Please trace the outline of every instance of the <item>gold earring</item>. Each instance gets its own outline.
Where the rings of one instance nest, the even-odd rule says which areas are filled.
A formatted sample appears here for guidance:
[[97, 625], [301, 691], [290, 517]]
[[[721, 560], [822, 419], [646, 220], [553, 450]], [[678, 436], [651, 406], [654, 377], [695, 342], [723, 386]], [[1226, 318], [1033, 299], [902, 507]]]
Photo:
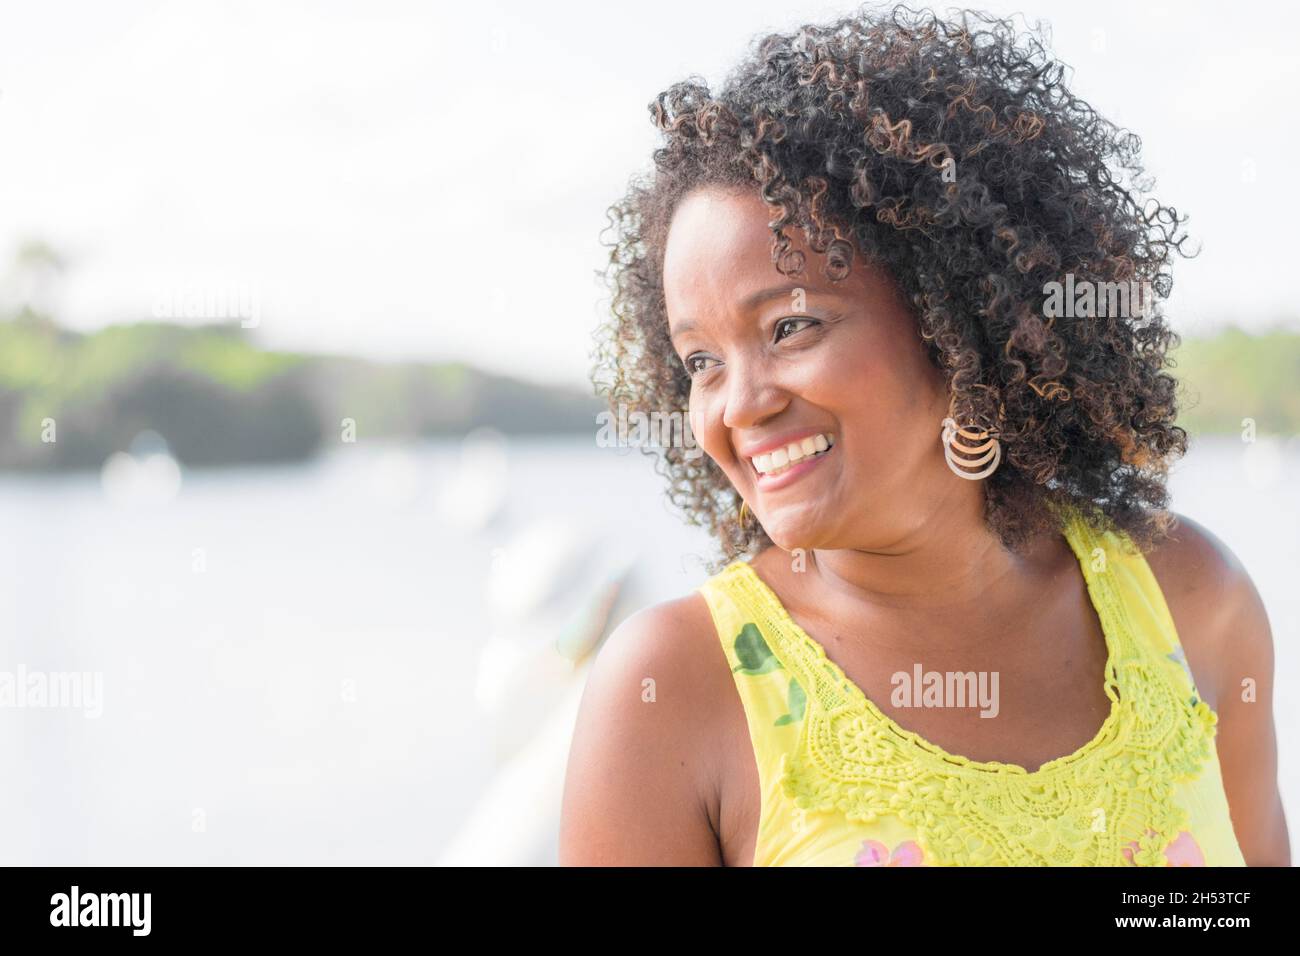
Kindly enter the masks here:
[[744, 527], [747, 509], [747, 502], [742, 498], [742, 504], [739, 510], [739, 523], [743, 529]]
[[[976, 480], [986, 478], [998, 468], [1001, 456], [1001, 446], [996, 428], [984, 428], [972, 426], [959, 426], [953, 417], [943, 419], [942, 442], [946, 463], [952, 472], [963, 479]], [[972, 471], [985, 465], [982, 470]], [[983, 444], [967, 444], [966, 442], [979, 443]]]

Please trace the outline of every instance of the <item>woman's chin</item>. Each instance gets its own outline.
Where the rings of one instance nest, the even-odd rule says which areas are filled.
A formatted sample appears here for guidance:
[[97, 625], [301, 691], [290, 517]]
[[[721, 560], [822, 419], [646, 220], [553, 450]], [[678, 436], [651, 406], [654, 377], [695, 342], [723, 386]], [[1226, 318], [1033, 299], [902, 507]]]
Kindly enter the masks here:
[[781, 526], [774, 528], [764, 528], [768, 536], [776, 546], [785, 551], [790, 552], [798, 550], [808, 551], [821, 546], [822, 536], [815, 529], [805, 526]]

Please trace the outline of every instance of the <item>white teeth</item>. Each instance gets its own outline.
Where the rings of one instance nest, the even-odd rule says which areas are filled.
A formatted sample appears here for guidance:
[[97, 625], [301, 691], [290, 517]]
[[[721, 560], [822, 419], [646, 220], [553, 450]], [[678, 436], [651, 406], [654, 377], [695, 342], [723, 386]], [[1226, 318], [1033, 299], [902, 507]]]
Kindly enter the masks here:
[[791, 443], [786, 447], [769, 453], [756, 456], [752, 460], [754, 466], [760, 474], [773, 475], [779, 473], [794, 463], [824, 452], [834, 445], [834, 437], [823, 434], [819, 434], [799, 441]]

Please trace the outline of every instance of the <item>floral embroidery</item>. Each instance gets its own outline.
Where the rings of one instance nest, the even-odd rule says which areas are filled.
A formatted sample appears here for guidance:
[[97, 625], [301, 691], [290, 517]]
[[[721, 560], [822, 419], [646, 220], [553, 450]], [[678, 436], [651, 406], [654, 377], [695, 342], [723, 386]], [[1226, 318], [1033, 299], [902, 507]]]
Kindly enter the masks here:
[[864, 840], [861, 848], [855, 858], [855, 866], [923, 866], [921, 847], [914, 841], [909, 840], [899, 844], [891, 854], [885, 844], [875, 840]]
[[[1190, 832], [1183, 830], [1165, 849], [1163, 855], [1167, 866], [1200, 867], [1206, 866], [1204, 855]], [[1148, 852], [1141, 849], [1138, 841], [1131, 841], [1121, 851], [1128, 862], [1132, 864], [1143, 863], [1157, 863], [1158, 859], [1150, 858]], [[1147, 835], [1156, 836], [1155, 832], [1148, 828]]]

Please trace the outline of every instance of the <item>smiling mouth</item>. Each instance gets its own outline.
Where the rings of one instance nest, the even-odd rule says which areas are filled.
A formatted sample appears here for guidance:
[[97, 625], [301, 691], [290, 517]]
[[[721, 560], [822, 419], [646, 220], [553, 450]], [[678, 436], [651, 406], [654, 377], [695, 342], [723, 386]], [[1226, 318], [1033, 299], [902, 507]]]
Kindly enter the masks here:
[[759, 475], [766, 477], [775, 477], [801, 462], [824, 455], [835, 445], [835, 437], [827, 432], [805, 438], [769, 453], [756, 456], [749, 461]]

